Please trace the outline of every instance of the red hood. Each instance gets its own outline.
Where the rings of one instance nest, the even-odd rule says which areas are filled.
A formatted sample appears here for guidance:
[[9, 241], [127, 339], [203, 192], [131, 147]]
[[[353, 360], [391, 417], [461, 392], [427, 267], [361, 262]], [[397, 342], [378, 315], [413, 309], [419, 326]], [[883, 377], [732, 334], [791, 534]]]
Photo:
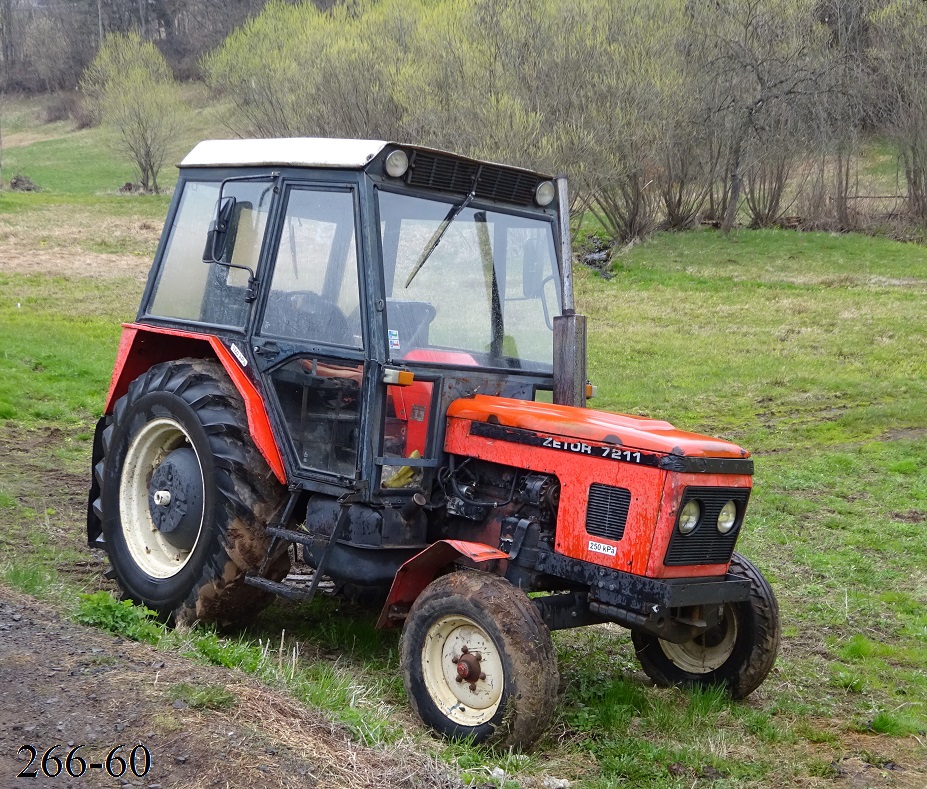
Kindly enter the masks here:
[[450, 404], [448, 416], [527, 430], [571, 439], [611, 444], [632, 449], [680, 456], [722, 458], [748, 458], [750, 453], [734, 444], [723, 440], [678, 430], [666, 421], [599, 411], [590, 409], [482, 395], [477, 395], [471, 398], [459, 399]]

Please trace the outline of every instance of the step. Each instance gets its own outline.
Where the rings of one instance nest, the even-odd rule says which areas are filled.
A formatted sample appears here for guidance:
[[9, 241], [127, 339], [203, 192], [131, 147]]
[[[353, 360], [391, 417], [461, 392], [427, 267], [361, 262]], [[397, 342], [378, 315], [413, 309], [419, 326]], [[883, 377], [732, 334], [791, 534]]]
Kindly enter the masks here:
[[244, 579], [245, 583], [268, 592], [279, 595], [291, 600], [298, 601], [306, 600], [310, 598], [308, 592], [298, 587], [284, 583], [272, 581], [268, 579], [260, 577], [247, 575]]
[[[308, 534], [287, 529], [282, 529], [274, 527], [267, 527], [266, 531], [272, 536], [287, 541], [310, 547], [316, 546], [320, 540], [319, 537]], [[322, 540], [327, 541], [328, 537], [322, 534]]]

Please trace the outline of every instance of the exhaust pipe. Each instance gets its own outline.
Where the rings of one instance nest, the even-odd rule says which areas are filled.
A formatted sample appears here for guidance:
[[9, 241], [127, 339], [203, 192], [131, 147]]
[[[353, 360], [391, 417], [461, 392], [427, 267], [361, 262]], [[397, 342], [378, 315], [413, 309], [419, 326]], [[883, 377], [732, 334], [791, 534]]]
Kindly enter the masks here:
[[579, 407], [586, 407], [586, 316], [575, 314], [572, 272], [572, 253], [569, 220], [569, 204], [567, 180], [565, 176], [557, 176], [556, 181], [558, 198], [561, 270], [563, 314], [553, 318], [554, 340], [554, 362], [553, 366], [554, 384], [553, 399], [555, 403]]

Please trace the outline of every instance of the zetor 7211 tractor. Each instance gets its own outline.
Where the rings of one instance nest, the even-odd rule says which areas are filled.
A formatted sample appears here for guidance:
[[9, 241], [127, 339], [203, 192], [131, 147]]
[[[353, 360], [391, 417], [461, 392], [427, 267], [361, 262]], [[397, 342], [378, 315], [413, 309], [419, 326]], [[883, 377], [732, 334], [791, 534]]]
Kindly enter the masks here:
[[[667, 422], [586, 409], [585, 324], [573, 307], [565, 180], [420, 147], [365, 140], [283, 139], [202, 142], [186, 157], [136, 321], [125, 325], [105, 410], [95, 433], [87, 540], [105, 551], [125, 595], [178, 622], [242, 620], [276, 595], [311, 599], [323, 575], [347, 596], [380, 601], [379, 627], [402, 627], [401, 667], [410, 700], [423, 721], [444, 735], [524, 747], [545, 729], [555, 704], [559, 679], [550, 631], [609, 621], [629, 628], [642, 669], [658, 684], [721, 684], [741, 698], [761, 684], [774, 663], [779, 639], [778, 609], [772, 590], [754, 565], [734, 551], [750, 496], [753, 465], [746, 451], [728, 442], [677, 430]], [[285, 581], [293, 557], [315, 569], [311, 585]]]

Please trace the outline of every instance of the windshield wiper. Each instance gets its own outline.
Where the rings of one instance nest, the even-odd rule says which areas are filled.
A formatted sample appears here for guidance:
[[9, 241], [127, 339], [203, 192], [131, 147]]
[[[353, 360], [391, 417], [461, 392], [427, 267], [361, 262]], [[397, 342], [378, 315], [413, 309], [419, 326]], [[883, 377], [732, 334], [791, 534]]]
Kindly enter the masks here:
[[405, 288], [408, 288], [414, 278], [437, 247], [450, 225], [457, 217], [470, 203], [474, 199], [479, 175], [479, 171], [474, 179], [473, 188], [463, 201], [452, 206], [433, 234], [431, 238], [424, 248], [412, 269], [405, 283]]

